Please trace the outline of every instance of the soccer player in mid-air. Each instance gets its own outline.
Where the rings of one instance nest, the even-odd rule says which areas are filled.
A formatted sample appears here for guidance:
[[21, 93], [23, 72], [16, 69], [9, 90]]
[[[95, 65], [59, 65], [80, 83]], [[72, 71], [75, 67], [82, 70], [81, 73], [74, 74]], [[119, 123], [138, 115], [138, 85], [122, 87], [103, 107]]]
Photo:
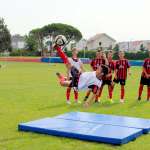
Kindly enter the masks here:
[[139, 89], [138, 99], [140, 102], [141, 98], [141, 97], [144, 85], [148, 86], [147, 87], [147, 101], [150, 101], [150, 47], [149, 49], [149, 58], [147, 58], [144, 60], [143, 69], [141, 76], [140, 84]]
[[[83, 72], [84, 71], [83, 64], [80, 59], [79, 59], [77, 55], [78, 55], [78, 49], [74, 47], [73, 49], [72, 47], [72, 57], [70, 58], [68, 58], [70, 63], [71, 63], [71, 65], [75, 67], [79, 72]], [[66, 92], [66, 100], [67, 104], [71, 104], [70, 99], [70, 95], [72, 87], [67, 87]], [[76, 103], [80, 103], [80, 101], [78, 99], [78, 91], [76, 90], [74, 90], [74, 98]], [[70, 71], [72, 70], [67, 70], [67, 79], [71, 80], [72, 78], [71, 72]]]
[[[106, 64], [104, 57], [103, 59], [103, 55], [105, 55], [101, 47], [100, 46], [96, 53], [96, 57], [93, 59], [92, 60], [90, 64], [93, 71], [96, 71], [99, 66], [104, 65], [105, 65], [105, 62]], [[84, 100], [85, 102], [87, 100], [91, 92], [90, 88], [87, 92], [85, 97]], [[98, 100], [99, 96], [96, 96], [95, 102], [98, 103], [99, 102], [99, 98]]]
[[[101, 86], [102, 82], [102, 78], [108, 74], [108, 70], [109, 70], [108, 66], [105, 65], [100, 65], [96, 71], [88, 72], [84, 72], [82, 73], [77, 69], [73, 66], [71, 64], [68, 59], [68, 58], [62, 50], [61, 47], [56, 44], [54, 47], [57, 51], [58, 54], [64, 62], [65, 64], [67, 69], [71, 71], [72, 79], [70, 80], [65, 79], [64, 76], [59, 73], [57, 73], [57, 75], [60, 81], [61, 86], [68, 87], [72, 87], [76, 90], [87, 90], [88, 88], [92, 88], [93, 94], [85, 103], [85, 106], [89, 106], [95, 99], [96, 96], [98, 92], [98, 90]], [[107, 58], [104, 56], [105, 57], [105, 61], [107, 61]], [[108, 65], [108, 63], [106, 64]]]
[[115, 63], [112, 58], [113, 56], [113, 52], [111, 49], [109, 52], [108, 50], [107, 57], [109, 65], [109, 71], [108, 75], [103, 78], [103, 82], [99, 92], [99, 97], [100, 99], [101, 95], [104, 85], [108, 85], [109, 100], [112, 104], [113, 102], [112, 98], [113, 88], [112, 73], [113, 71], [114, 73], [115, 67]]
[[121, 87], [120, 102], [123, 103], [124, 103], [125, 99], [124, 101], [125, 90], [125, 86], [127, 77], [127, 72], [130, 76], [131, 75], [130, 71], [129, 67], [130, 69], [130, 66], [128, 60], [124, 58], [125, 54], [124, 55], [124, 51], [119, 51], [119, 60], [116, 61], [115, 68], [114, 83], [120, 83]]

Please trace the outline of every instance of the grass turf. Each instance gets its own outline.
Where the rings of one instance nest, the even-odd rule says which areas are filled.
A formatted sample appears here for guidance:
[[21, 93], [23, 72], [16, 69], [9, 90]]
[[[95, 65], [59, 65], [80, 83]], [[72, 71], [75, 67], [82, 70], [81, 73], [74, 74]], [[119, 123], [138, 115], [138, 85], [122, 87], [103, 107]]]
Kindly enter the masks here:
[[[110, 104], [107, 99], [107, 87], [105, 87], [102, 97], [102, 101], [101, 104], [93, 104], [90, 108], [86, 109], [81, 105], [73, 103], [73, 99], [71, 106], [66, 105], [65, 100], [65, 88], [60, 87], [55, 76], [55, 72], [59, 71], [65, 73], [64, 65], [60, 64], [27, 63], [13, 63], [15, 62], [4, 63], [0, 62], [6, 66], [0, 70], [0, 150], [67, 150], [98, 150], [102, 149], [105, 150], [122, 149], [129, 150], [134, 149], [139, 150], [144, 149], [149, 149], [150, 145], [150, 134], [142, 136], [136, 140], [122, 146], [115, 146], [101, 143], [89, 142], [66, 138], [62, 138], [58, 137], [39, 134], [34, 133], [20, 132], [17, 131], [17, 127], [18, 123], [56, 115], [71, 111], [83, 111], [110, 114], [131, 116], [147, 118], [150, 118], [150, 103], [145, 102], [146, 96], [146, 92], [143, 93], [143, 98], [141, 102], [136, 102], [138, 87], [138, 85], [141, 72], [141, 67], [132, 67], [132, 76], [128, 78], [126, 89], [126, 100], [125, 104], [120, 104], [119, 101], [120, 90], [118, 84], [115, 88], [114, 97], [115, 104]], [[80, 96], [81, 102], [85, 93], [81, 91]], [[90, 67], [86, 65], [87, 71]]]

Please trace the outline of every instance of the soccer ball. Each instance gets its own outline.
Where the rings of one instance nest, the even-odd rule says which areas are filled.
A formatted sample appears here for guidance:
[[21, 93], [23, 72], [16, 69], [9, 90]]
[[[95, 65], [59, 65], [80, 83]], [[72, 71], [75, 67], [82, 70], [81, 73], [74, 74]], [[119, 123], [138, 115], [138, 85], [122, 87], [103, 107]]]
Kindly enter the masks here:
[[65, 45], [67, 40], [65, 36], [63, 35], [59, 35], [57, 36], [56, 36], [55, 40], [55, 44], [60, 45], [58, 46], [62, 46]]

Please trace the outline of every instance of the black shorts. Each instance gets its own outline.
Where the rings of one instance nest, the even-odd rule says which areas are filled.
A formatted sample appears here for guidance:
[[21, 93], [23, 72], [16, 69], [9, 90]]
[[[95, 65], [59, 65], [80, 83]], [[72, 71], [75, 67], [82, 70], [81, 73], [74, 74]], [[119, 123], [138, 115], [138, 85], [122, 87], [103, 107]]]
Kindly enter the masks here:
[[87, 86], [89, 87], [87, 88], [91, 89], [94, 94], [96, 94], [98, 90], [98, 86], [94, 85]]
[[102, 82], [102, 86], [107, 85], [112, 85], [112, 80], [103, 80]]
[[126, 80], [124, 79], [114, 79], [113, 82], [118, 84], [119, 82], [120, 84], [121, 85], [125, 85], [126, 84]]
[[149, 79], [142, 77], [141, 76], [140, 84], [150, 86], [150, 79]]
[[72, 79], [70, 80], [72, 80], [70, 86], [68, 87], [78, 87], [78, 82], [80, 75], [79, 71], [77, 71], [79, 70], [74, 67], [72, 67], [70, 72], [71, 72]]

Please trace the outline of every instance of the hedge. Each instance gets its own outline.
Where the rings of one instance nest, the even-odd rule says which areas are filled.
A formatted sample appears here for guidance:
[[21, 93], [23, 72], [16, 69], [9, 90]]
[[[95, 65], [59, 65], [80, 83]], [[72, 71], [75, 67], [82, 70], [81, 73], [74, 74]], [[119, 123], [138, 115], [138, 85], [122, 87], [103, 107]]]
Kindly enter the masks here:
[[[135, 53], [131, 52], [125, 52], [125, 57], [130, 60], [142, 60], [148, 57], [148, 52], [144, 52], [146, 51], [142, 52], [140, 51]], [[41, 53], [36, 51], [19, 50], [18, 50], [12, 52], [11, 51], [10, 56], [41, 56]], [[78, 56], [81, 58], [94, 58], [96, 53], [96, 50], [91, 50], [85, 51], [85, 54], [83, 50], [81, 50], [80, 52], [79, 50]], [[116, 51], [114, 54], [114, 59], [118, 59], [118, 54]], [[66, 52], [67, 56], [71, 57], [72, 53], [71, 55], [71, 51], [68, 51]]]
[[21, 50], [14, 50], [16, 51], [12, 51], [10, 54], [10, 56], [41, 56], [41, 53], [37, 51], [33, 51]]

